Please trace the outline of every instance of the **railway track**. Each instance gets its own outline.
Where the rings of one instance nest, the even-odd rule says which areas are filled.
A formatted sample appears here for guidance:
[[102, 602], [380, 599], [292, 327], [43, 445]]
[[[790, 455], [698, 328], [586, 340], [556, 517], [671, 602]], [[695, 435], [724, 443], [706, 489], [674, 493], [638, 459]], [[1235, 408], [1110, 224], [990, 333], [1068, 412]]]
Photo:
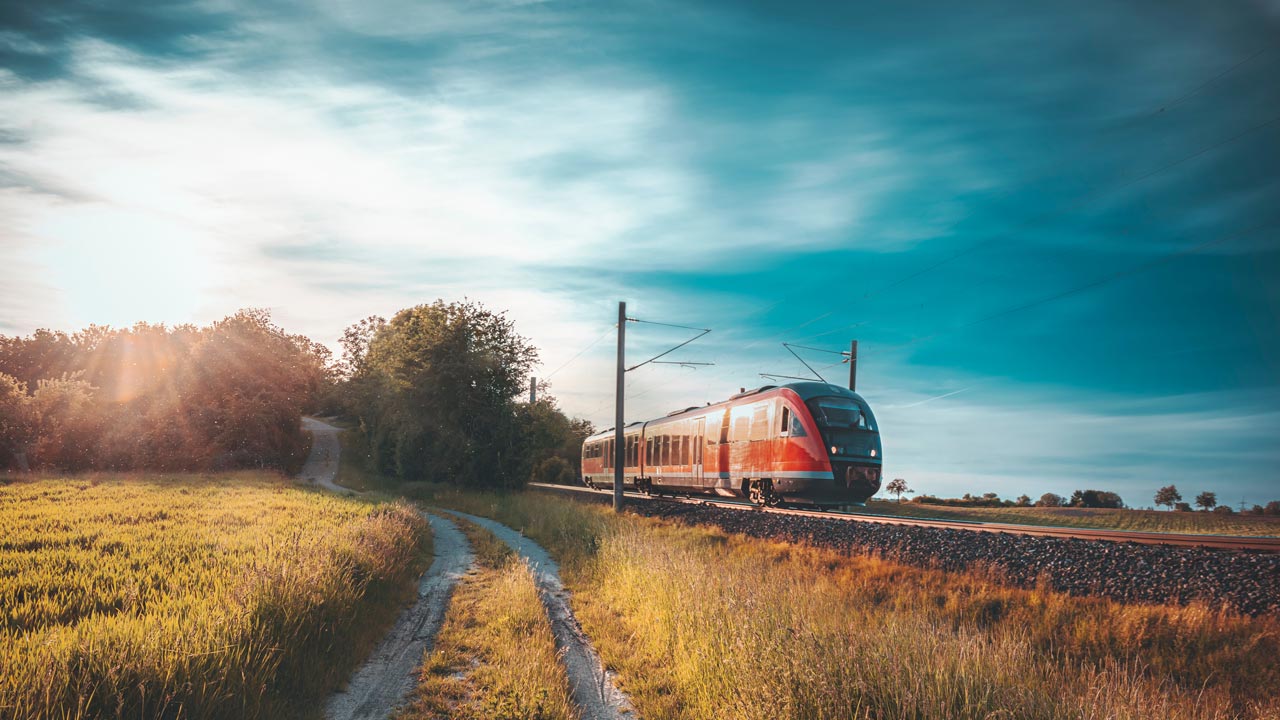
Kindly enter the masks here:
[[[746, 502], [713, 497], [653, 496], [627, 491], [626, 496], [629, 501], [652, 502], [671, 502], [722, 507], [747, 511], [880, 524], [918, 526], [979, 532], [1067, 538], [1101, 541], [1273, 553], [1280, 552], [1280, 537], [1258, 537], [1130, 531], [1032, 525], [861, 514], [857, 513], [789, 508], [762, 508]], [[529, 487], [535, 490], [585, 498], [606, 500], [612, 497], [612, 491], [529, 482]]]

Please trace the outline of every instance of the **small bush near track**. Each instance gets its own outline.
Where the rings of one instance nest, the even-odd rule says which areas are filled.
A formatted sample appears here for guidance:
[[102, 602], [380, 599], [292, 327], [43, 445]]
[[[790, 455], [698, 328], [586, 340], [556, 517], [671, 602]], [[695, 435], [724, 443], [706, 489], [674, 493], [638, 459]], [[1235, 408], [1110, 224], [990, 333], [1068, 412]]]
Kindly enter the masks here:
[[420, 685], [411, 704], [396, 717], [400, 720], [575, 720], [578, 716], [570, 699], [567, 675], [557, 659], [555, 642], [532, 575], [525, 564], [490, 532], [464, 520], [457, 520], [470, 539], [479, 567], [459, 583], [433, 648], [427, 652], [420, 675]]
[[428, 558], [428, 528], [416, 510], [404, 504], [377, 505], [304, 490], [267, 473], [241, 473], [232, 475], [50, 479], [0, 485], [0, 718], [275, 718], [313, 715], [326, 695], [381, 636]]
[[1268, 616], [1253, 618], [1196, 605], [1182, 607], [1129, 605], [1102, 599], [1072, 597], [1045, 589], [1014, 589], [978, 572], [950, 573], [907, 566], [869, 556], [850, 556], [803, 546], [748, 539], [701, 528], [682, 527], [549, 497], [477, 495], [422, 488], [419, 493], [436, 503], [495, 518], [529, 534], [558, 557], [581, 624], [644, 717], [679, 718], [1209, 718], [1280, 718], [1280, 619]]

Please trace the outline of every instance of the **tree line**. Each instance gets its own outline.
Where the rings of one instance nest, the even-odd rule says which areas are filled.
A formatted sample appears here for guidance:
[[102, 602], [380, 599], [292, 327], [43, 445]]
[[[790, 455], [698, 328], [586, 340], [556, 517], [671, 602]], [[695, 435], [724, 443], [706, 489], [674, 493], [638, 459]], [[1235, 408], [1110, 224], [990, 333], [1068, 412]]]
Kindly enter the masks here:
[[568, 418], [545, 393], [537, 402], [521, 402], [538, 352], [504, 315], [469, 301], [450, 303], [438, 301], [402, 310], [389, 321], [375, 315], [348, 327], [340, 341], [343, 356], [336, 362], [325, 346], [277, 327], [266, 310], [243, 310], [205, 327], [140, 324], [122, 330], [94, 325], [72, 334], [41, 329], [26, 337], [0, 336], [0, 469], [71, 472], [91, 470], [211, 470], [262, 466], [291, 472], [301, 464], [309, 443], [300, 423], [303, 413], [328, 412], [352, 417], [367, 440], [373, 469], [393, 478], [509, 488], [534, 480], [569, 483], [580, 477], [580, 442], [593, 431], [589, 422]]
[[139, 324], [123, 330], [94, 325], [73, 334], [40, 329], [28, 337], [0, 336], [0, 469], [27, 469], [47, 471], [122, 470], [200, 470], [257, 467], [292, 468], [302, 461], [308, 442], [300, 426], [300, 415], [313, 407], [330, 380], [330, 352], [302, 335], [290, 335], [274, 324], [266, 310], [245, 309], [204, 327]]

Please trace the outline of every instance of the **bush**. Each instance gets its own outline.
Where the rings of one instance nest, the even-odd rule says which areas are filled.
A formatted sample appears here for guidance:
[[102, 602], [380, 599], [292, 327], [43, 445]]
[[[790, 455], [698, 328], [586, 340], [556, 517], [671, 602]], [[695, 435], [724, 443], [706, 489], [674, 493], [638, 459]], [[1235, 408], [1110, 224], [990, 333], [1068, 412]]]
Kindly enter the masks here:
[[1035, 504], [1038, 507], [1062, 507], [1065, 503], [1064, 499], [1060, 496], [1054, 493], [1044, 493]]
[[1078, 490], [1073, 493], [1070, 503], [1074, 507], [1097, 508], [1110, 508], [1114, 509], [1123, 508], [1124, 504], [1120, 496], [1114, 492], [1095, 490]]
[[1217, 514], [1226, 515], [1230, 515], [1234, 513], [1231, 507], [1227, 505], [1217, 505], [1212, 511], [1213, 513]]
[[569, 485], [577, 484], [574, 469], [567, 461], [560, 457], [554, 456], [542, 460], [534, 469], [533, 478], [534, 482]]
[[1174, 511], [1179, 512], [1191, 512], [1192, 509], [1189, 503], [1183, 502], [1177, 502], [1174, 506]]

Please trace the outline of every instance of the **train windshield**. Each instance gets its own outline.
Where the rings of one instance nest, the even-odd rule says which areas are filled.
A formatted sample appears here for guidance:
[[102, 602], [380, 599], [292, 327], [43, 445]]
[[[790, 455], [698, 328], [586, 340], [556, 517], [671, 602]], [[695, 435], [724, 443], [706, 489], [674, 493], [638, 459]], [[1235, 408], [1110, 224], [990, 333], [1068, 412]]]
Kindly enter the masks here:
[[839, 397], [820, 397], [809, 400], [807, 404], [819, 426], [825, 431], [829, 429], [849, 429], [876, 432], [876, 423], [869, 407], [851, 398]]

